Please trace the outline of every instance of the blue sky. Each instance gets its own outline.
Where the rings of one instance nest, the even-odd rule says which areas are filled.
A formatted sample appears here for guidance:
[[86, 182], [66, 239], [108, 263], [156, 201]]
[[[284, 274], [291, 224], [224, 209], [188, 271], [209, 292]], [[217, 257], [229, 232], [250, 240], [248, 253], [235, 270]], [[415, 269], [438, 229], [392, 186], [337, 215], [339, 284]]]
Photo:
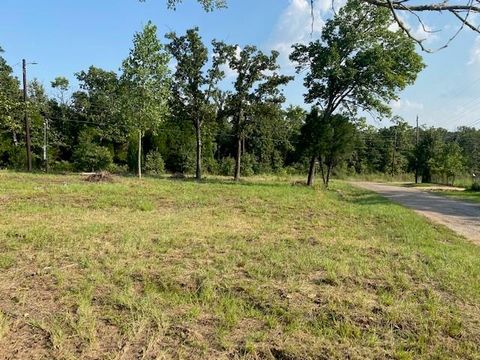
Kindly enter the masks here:
[[[292, 73], [292, 68], [288, 61], [288, 49], [292, 43], [309, 41], [311, 36], [308, 0], [229, 0], [229, 8], [205, 14], [194, 0], [188, 0], [175, 11], [167, 10], [164, 0], [147, 0], [144, 4], [134, 0], [88, 0], [76, 1], [54, 0], [43, 1], [33, 0], [1, 0], [0, 5], [0, 45], [5, 51], [4, 56], [18, 75], [21, 68], [17, 65], [23, 58], [39, 63], [29, 67], [29, 78], [37, 77], [47, 88], [52, 79], [60, 74], [74, 80], [74, 73], [94, 65], [109, 70], [118, 70], [121, 62], [128, 54], [134, 32], [139, 31], [149, 19], [157, 25], [161, 38], [166, 32], [173, 31], [180, 33], [194, 26], [198, 26], [206, 43], [215, 38], [240, 45], [253, 44], [266, 51], [273, 49], [281, 51], [280, 60], [285, 73]], [[418, 78], [417, 82], [402, 93], [400, 100], [392, 105], [395, 114], [403, 116], [409, 123], [414, 124], [416, 115], [420, 115], [420, 123], [453, 129], [458, 126], [471, 124], [480, 119], [480, 43], [475, 34], [467, 30], [462, 33], [449, 47], [434, 54], [423, 54], [427, 67]], [[455, 32], [458, 23], [452, 18], [427, 15], [425, 22], [430, 27], [441, 32], [433, 34], [425, 34], [412, 17], [405, 16], [405, 20], [419, 37], [427, 37], [426, 44], [433, 49], [441, 45]], [[324, 19], [331, 15], [330, 0], [317, 0], [316, 10], [317, 16], [314, 37], [320, 33]], [[304, 106], [301, 77], [286, 88], [288, 103]], [[387, 118], [380, 123], [371, 121], [380, 126], [389, 124]]]

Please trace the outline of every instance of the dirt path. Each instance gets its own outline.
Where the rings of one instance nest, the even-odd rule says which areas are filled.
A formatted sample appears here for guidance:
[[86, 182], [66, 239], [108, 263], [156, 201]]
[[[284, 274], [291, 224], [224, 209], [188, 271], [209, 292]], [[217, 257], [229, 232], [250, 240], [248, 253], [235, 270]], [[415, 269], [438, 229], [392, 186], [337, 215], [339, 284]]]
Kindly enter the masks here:
[[352, 182], [352, 185], [375, 192], [391, 200], [410, 208], [432, 220], [433, 221], [444, 225], [480, 245], [480, 205], [472, 203], [451, 199], [437, 195], [415, 188], [408, 188], [378, 183], [366, 182]]

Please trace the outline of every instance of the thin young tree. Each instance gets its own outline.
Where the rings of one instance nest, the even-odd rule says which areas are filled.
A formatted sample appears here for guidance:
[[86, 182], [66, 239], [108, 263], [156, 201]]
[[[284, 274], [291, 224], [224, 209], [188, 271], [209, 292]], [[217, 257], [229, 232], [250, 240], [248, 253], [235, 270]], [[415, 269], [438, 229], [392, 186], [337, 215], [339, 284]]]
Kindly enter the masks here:
[[142, 139], [146, 131], [155, 132], [159, 124], [166, 116], [168, 112], [168, 103], [170, 91], [170, 72], [168, 66], [170, 56], [157, 36], [157, 27], [149, 21], [142, 31], [134, 35], [133, 46], [128, 57], [123, 62], [121, 80], [123, 109], [128, 119], [130, 126], [138, 132], [137, 174], [141, 179], [142, 169]]
[[[400, 30], [390, 30], [387, 25], [393, 22], [389, 10], [373, 6], [359, 0], [350, 0], [333, 19], [328, 20], [322, 32], [321, 39], [307, 45], [296, 44], [290, 58], [295, 62], [298, 74], [305, 71], [304, 85], [307, 89], [304, 100], [320, 107], [324, 118], [328, 120], [336, 111], [345, 111], [354, 116], [359, 110], [375, 113], [381, 116], [390, 115], [389, 101], [397, 99], [398, 92], [414, 82], [418, 74], [424, 67], [422, 59], [415, 51], [415, 43]], [[310, 186], [313, 182], [313, 174], [317, 156], [311, 155], [308, 182]]]

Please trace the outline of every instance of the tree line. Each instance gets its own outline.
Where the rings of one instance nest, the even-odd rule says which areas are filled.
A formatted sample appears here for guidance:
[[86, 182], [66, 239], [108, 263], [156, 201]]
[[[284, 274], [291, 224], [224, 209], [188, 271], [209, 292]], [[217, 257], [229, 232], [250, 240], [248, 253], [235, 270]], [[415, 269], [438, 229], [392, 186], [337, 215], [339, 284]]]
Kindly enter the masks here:
[[[326, 185], [334, 171], [396, 173], [417, 170], [426, 181], [445, 165], [420, 151], [420, 143], [400, 143], [406, 136], [400, 129], [414, 131], [401, 121], [392, 128], [376, 129], [366, 126], [360, 115], [369, 112], [383, 118], [392, 117], [388, 103], [397, 98], [399, 91], [412, 84], [425, 65], [415, 50], [415, 43], [403, 32], [389, 26], [394, 20], [389, 10], [360, 1], [351, 0], [326, 24], [320, 39], [293, 47], [290, 58], [304, 79], [306, 103], [313, 107], [308, 112], [298, 106], [288, 105], [282, 90], [293, 78], [281, 74], [277, 52], [265, 53], [252, 45], [243, 47], [215, 40], [206, 45], [197, 27], [187, 30], [185, 34], [167, 33], [163, 42], [159, 37], [156, 26], [150, 22], [134, 36], [132, 47], [118, 72], [92, 67], [75, 74], [80, 89], [72, 92], [68, 80], [60, 76], [51, 82], [51, 96], [36, 79], [28, 83], [28, 101], [23, 103], [19, 82], [4, 58], [0, 57], [0, 167], [22, 169], [26, 162], [24, 113], [28, 115], [31, 125], [33, 163], [36, 169], [62, 171], [96, 171], [129, 172], [158, 174], [167, 171], [178, 174], [194, 173], [199, 181], [205, 172], [232, 176], [238, 181], [242, 175], [271, 172], [308, 171], [308, 183], [312, 185], [317, 171]], [[463, 141], [440, 129], [421, 129], [421, 140], [436, 132], [440, 143], [455, 147], [464, 170], [478, 167], [478, 158]], [[383, 138], [393, 128], [397, 137], [394, 160], [386, 159], [388, 153], [381, 149]], [[471, 138], [478, 142], [478, 133], [469, 128]]]

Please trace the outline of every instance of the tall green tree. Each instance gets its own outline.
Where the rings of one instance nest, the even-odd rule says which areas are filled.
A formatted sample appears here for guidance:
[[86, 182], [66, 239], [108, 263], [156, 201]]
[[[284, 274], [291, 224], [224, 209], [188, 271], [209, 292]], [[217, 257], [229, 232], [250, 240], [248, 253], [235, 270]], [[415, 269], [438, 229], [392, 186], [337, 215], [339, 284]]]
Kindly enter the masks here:
[[435, 170], [435, 159], [442, 150], [442, 146], [445, 140], [446, 130], [439, 128], [430, 128], [421, 132], [420, 140], [415, 149], [415, 156], [416, 164], [422, 183], [429, 183], [433, 181], [433, 177]]
[[8, 132], [14, 142], [18, 142], [18, 136], [22, 131], [22, 125], [18, 116], [16, 116], [21, 104], [20, 102], [21, 96], [19, 88], [19, 82], [17, 78], [13, 76], [12, 68], [8, 65], [5, 59], [1, 55], [4, 50], [0, 47], [0, 126], [4, 132]]
[[19, 89], [20, 84], [17, 78], [13, 76], [12, 68], [8, 64], [6, 60], [2, 57], [3, 50], [0, 46], [0, 166], [8, 166], [23, 167], [25, 162], [24, 157], [24, 152], [19, 151], [19, 146], [24, 144], [24, 125], [20, 113], [23, 109], [21, 98], [21, 93]]
[[107, 71], [91, 65], [87, 71], [81, 71], [75, 74], [80, 85], [80, 90], [74, 93], [72, 106], [80, 120], [93, 125], [97, 125], [102, 137], [110, 141], [118, 143], [126, 141], [127, 132], [127, 124], [125, 124], [125, 120], [121, 115], [121, 101], [122, 103], [120, 82], [116, 73], [112, 71]]
[[65, 105], [66, 105], [67, 99], [67, 95], [70, 85], [69, 80], [66, 78], [62, 76], [58, 76], [52, 81], [51, 82], [51, 86], [52, 88], [57, 90], [57, 97], [59, 100], [60, 104]]
[[159, 125], [165, 118], [169, 112], [168, 102], [170, 94], [170, 72], [168, 66], [170, 56], [157, 36], [157, 27], [149, 21], [142, 31], [134, 35], [133, 46], [128, 57], [123, 61], [121, 81], [123, 110], [132, 129], [136, 129], [138, 133], [138, 158], [137, 174], [141, 178], [142, 169], [142, 139], [146, 131], [155, 132]]
[[198, 28], [188, 29], [185, 35], [179, 36], [173, 32], [166, 35], [171, 42], [166, 46], [176, 61], [176, 69], [172, 86], [173, 100], [177, 105], [178, 111], [184, 114], [190, 120], [194, 127], [196, 139], [196, 179], [201, 181], [202, 175], [202, 128], [205, 122], [209, 119], [214, 119], [214, 107], [212, 103], [212, 98], [217, 89], [218, 82], [224, 77], [224, 73], [220, 67], [225, 61], [225, 57], [219, 46], [215, 41], [212, 43], [214, 50], [213, 60], [208, 69], [208, 48], [203, 44]]
[[[298, 74], [306, 70], [304, 82], [306, 88], [305, 101], [321, 107], [323, 117], [328, 118], [340, 110], [355, 114], [360, 110], [377, 113], [381, 115], [390, 115], [389, 102], [397, 98], [398, 92], [414, 82], [417, 75], [424, 67], [421, 57], [415, 51], [415, 43], [402, 32], [389, 30], [389, 26], [392, 22], [391, 13], [386, 9], [379, 8], [358, 0], [350, 0], [332, 19], [328, 20], [322, 32], [321, 39], [307, 45], [296, 44], [290, 58], [295, 62]], [[310, 163], [309, 179], [313, 180], [313, 173], [316, 157], [312, 156]]]
[[462, 153], [465, 159], [465, 163], [466, 167], [470, 174], [474, 173], [478, 173], [480, 170], [480, 130], [475, 128], [467, 127], [460, 127], [455, 134], [455, 138], [462, 150]]
[[448, 185], [454, 185], [455, 177], [460, 174], [465, 170], [465, 160], [461, 148], [458, 143], [451, 141], [449, 142], [444, 142], [440, 143], [438, 151], [434, 153], [429, 165], [430, 165], [432, 172], [440, 177], [440, 182], [444, 182]]
[[236, 75], [233, 85], [234, 89], [232, 93], [228, 95], [228, 106], [233, 122], [233, 128], [236, 139], [235, 170], [234, 178], [238, 181], [241, 175], [241, 167], [242, 145], [245, 139], [248, 122], [252, 119], [252, 105], [264, 102], [281, 103], [285, 100], [280, 87], [286, 84], [294, 78], [282, 75], [277, 73], [279, 66], [277, 60], [279, 53], [273, 50], [269, 56], [260, 51], [254, 46], [247, 46], [242, 49], [237, 45], [226, 45], [219, 42], [218, 47], [219, 51], [223, 51], [226, 57], [228, 66]]
[[[333, 170], [339, 163], [351, 154], [355, 145], [355, 141], [356, 130], [355, 126], [347, 117], [340, 114], [336, 114], [326, 118], [317, 107], [314, 107], [311, 112], [307, 115], [306, 120], [301, 129], [301, 146], [305, 155], [318, 157], [319, 165], [324, 185], [328, 187]], [[314, 185], [314, 169], [308, 180], [309, 185]]]

